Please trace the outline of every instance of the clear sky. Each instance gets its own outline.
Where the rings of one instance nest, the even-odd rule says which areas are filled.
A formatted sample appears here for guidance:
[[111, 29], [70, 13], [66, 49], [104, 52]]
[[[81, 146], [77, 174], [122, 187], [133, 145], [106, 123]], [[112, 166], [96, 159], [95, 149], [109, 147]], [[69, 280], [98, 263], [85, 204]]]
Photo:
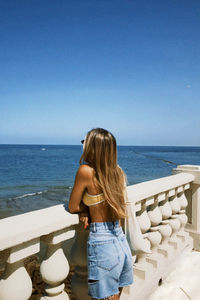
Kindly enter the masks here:
[[77, 0], [0, 0], [0, 143], [57, 144], [79, 144], [80, 139], [84, 138], [87, 131], [94, 127], [102, 127], [108, 129], [116, 136], [119, 145], [187, 145], [200, 146], [200, 0]]

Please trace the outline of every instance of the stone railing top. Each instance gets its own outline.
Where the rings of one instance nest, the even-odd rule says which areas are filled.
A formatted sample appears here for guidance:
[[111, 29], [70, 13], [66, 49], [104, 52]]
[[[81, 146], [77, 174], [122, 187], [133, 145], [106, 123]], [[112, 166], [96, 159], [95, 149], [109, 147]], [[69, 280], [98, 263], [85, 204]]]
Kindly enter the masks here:
[[194, 171], [200, 171], [200, 165], [178, 165], [176, 169], [180, 169], [182, 170], [185, 169], [183, 170]]
[[194, 182], [192, 183], [199, 184], [200, 184], [200, 166], [198, 165], [178, 165], [176, 169], [175, 167], [173, 170], [173, 174], [178, 174], [183, 172], [185, 173], [189, 173], [193, 175], [194, 175]]
[[186, 173], [181, 173], [179, 174], [173, 175], [157, 179], [144, 182], [133, 185], [127, 187], [128, 201], [133, 202], [135, 203], [140, 201], [146, 199], [164, 192], [166, 192], [175, 188], [189, 183], [193, 181], [194, 179], [194, 175]]
[[33, 239], [71, 226], [79, 223], [79, 219], [77, 214], [71, 214], [65, 210], [65, 206], [61, 204], [62, 205], [51, 206], [53, 207], [38, 210], [26, 213], [19, 215], [13, 216], [0, 220], [0, 251], [7, 249], [25, 242]]

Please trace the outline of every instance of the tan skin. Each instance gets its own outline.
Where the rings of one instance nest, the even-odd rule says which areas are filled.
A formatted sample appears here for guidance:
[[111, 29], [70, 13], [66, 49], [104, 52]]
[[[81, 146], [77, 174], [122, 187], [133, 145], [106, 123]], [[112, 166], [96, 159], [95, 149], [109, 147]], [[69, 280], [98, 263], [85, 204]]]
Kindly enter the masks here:
[[[87, 191], [91, 195], [96, 195], [102, 193], [102, 191], [97, 189], [95, 185], [95, 176], [94, 169], [88, 165], [81, 165], [78, 170], [76, 176], [73, 188], [70, 196], [69, 205], [69, 211], [72, 213], [79, 213], [80, 219], [83, 223], [85, 228], [89, 225], [88, 222], [88, 216], [85, 205], [83, 204], [82, 199], [84, 192]], [[110, 216], [108, 205], [105, 204], [105, 201], [96, 205], [89, 207], [89, 214], [92, 222], [105, 222], [114, 221]], [[119, 289], [120, 294], [112, 297], [112, 300], [118, 300], [122, 290], [122, 288]]]

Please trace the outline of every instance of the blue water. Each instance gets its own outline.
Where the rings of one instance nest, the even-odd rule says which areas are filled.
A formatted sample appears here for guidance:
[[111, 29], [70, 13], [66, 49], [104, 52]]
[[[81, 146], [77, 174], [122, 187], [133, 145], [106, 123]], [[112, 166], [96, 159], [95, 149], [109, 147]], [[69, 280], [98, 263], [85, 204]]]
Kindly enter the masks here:
[[[44, 145], [0, 145], [0, 217], [5, 217], [62, 203], [68, 200], [79, 163], [79, 159], [82, 152], [82, 146]], [[170, 147], [136, 146], [118, 146], [118, 162], [127, 175], [128, 183], [132, 184], [157, 178], [167, 176], [172, 174], [172, 169], [179, 164], [193, 164], [200, 165], [200, 147]]]

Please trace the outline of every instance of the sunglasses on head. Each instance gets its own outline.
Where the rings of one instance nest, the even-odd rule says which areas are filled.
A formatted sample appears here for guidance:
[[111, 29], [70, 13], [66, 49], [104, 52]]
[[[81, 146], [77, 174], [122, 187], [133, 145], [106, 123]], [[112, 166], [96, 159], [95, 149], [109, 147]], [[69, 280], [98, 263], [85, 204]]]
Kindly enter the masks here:
[[84, 140], [85, 142], [84, 138], [82, 141], [81, 139], [81, 143], [84, 144]]

